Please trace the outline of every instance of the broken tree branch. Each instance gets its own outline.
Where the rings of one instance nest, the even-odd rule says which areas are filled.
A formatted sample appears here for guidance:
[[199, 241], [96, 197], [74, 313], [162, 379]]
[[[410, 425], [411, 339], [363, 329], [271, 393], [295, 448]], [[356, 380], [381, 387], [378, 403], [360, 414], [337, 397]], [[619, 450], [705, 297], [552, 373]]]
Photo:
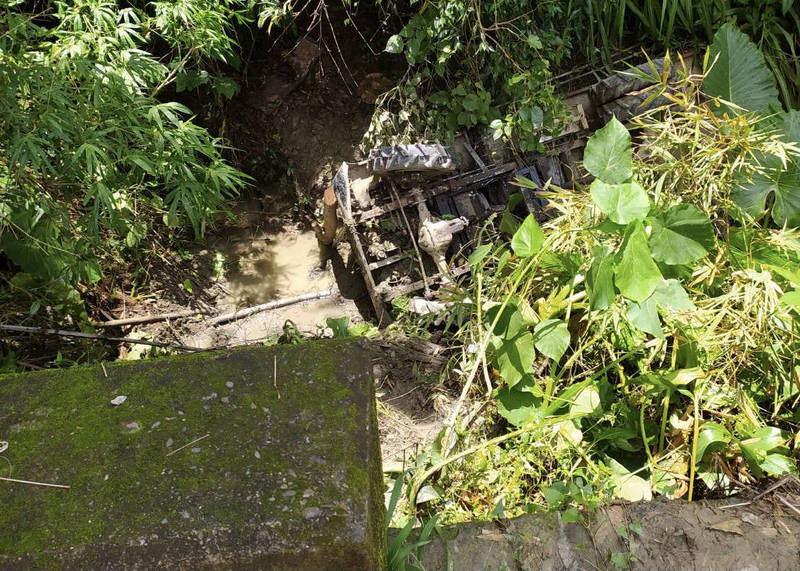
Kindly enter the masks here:
[[174, 349], [188, 351], [204, 351], [208, 349], [177, 344], [165, 343], [161, 343], [147, 340], [124, 337], [113, 337], [81, 332], [33, 327], [0, 324], [0, 330], [23, 333], [27, 333], [91, 339], [112, 342], [130, 343], [156, 347]]
[[332, 290], [323, 290], [289, 298], [285, 298], [224, 314], [216, 317], [208, 321], [210, 325], [214, 326], [231, 321], [236, 320], [261, 312], [269, 310], [299, 303], [306, 301], [324, 298], [331, 296]]
[[163, 321], [170, 319], [174, 319], [199, 315], [203, 313], [201, 310], [185, 310], [157, 315], [145, 315], [122, 319], [114, 319], [103, 322], [96, 322], [92, 324], [98, 327], [112, 327]]

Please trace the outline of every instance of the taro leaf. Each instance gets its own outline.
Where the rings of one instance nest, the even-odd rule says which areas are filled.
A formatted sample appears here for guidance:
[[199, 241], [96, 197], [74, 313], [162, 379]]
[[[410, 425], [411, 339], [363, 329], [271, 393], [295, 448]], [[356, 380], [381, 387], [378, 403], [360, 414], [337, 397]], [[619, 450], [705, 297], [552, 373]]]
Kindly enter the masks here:
[[556, 319], [548, 319], [537, 324], [534, 329], [534, 340], [535, 348], [554, 361], [558, 362], [569, 347], [570, 339], [570, 334], [567, 325], [564, 321]]
[[781, 454], [768, 454], [759, 466], [770, 476], [781, 476], [787, 474], [797, 474], [797, 468], [793, 460]]
[[590, 192], [595, 205], [615, 223], [623, 225], [636, 220], [643, 220], [649, 212], [650, 204], [647, 195], [640, 185], [634, 181], [630, 181], [618, 184], [607, 184], [598, 178], [594, 180], [590, 187]]
[[615, 268], [615, 282], [622, 295], [628, 299], [637, 302], [642, 302], [651, 296], [662, 279], [661, 274], [653, 259], [647, 244], [645, 232], [641, 222], [635, 222], [628, 225], [619, 256], [619, 260]]
[[533, 335], [526, 331], [508, 339], [494, 338], [493, 343], [495, 349], [493, 358], [496, 365], [509, 387], [513, 387], [522, 380], [523, 376], [530, 371], [535, 354]]
[[654, 297], [652, 296], [642, 303], [629, 302], [626, 315], [630, 323], [640, 330], [662, 339], [666, 339], [661, 326]]
[[696, 448], [696, 463], [699, 463], [705, 455], [726, 448], [731, 439], [731, 435], [727, 429], [717, 423], [711, 422], [705, 422], [700, 428]]
[[696, 207], [689, 204], [681, 204], [672, 207], [665, 213], [648, 220], [652, 228], [651, 234], [648, 242], [654, 259], [671, 265], [688, 264], [703, 257], [716, 246], [713, 227], [708, 216]]
[[606, 246], [595, 246], [592, 250], [592, 255], [593, 261], [587, 276], [587, 287], [592, 310], [599, 310], [606, 309], [614, 300], [616, 296], [613, 279], [614, 273], [614, 258], [611, 254], [611, 249]]
[[385, 49], [386, 52], [394, 54], [402, 53], [404, 46], [404, 42], [403, 38], [399, 35], [395, 34], [390, 37], [387, 42]]
[[[725, 24], [718, 30], [709, 49], [709, 60], [713, 65], [706, 75], [704, 81], [705, 94], [722, 99], [748, 111], [757, 111], [772, 105], [779, 105], [778, 96], [773, 77], [766, 64], [763, 56], [748, 36], [741, 32], [733, 24]], [[730, 115], [739, 114], [738, 110], [724, 103], [714, 111], [719, 116], [726, 112]]]
[[678, 311], [694, 310], [695, 307], [685, 290], [677, 280], [673, 279], [662, 280], [657, 287], [652, 297], [659, 307], [671, 310]]
[[632, 175], [632, 158], [631, 137], [626, 128], [614, 117], [602, 128], [595, 132], [587, 142], [584, 154], [584, 166], [591, 174], [608, 184], [617, 184], [622, 183], [630, 179]]
[[[730, 196], [735, 204], [753, 218], [759, 218], [765, 210], [768, 198], [772, 194], [774, 198], [771, 210], [772, 219], [778, 226], [800, 227], [800, 159], [795, 158], [784, 165], [778, 157], [769, 156], [761, 160], [761, 171], [752, 174], [749, 178], [739, 177]], [[786, 114], [783, 122], [784, 138], [786, 142], [800, 143], [799, 128], [795, 126], [793, 117], [800, 116], [800, 112]]]
[[502, 388], [495, 392], [495, 399], [500, 415], [504, 418], [511, 424], [515, 426], [522, 426], [528, 423], [539, 420], [541, 416], [539, 406], [543, 402], [541, 398], [527, 391], [519, 390], [516, 388]]
[[532, 214], [529, 214], [518, 229], [514, 234], [511, 243], [512, 249], [517, 256], [524, 258], [530, 257], [539, 252], [544, 241], [544, 234], [542, 230]]
[[570, 413], [573, 415], [588, 415], [600, 410], [601, 402], [599, 391], [594, 385], [589, 385], [579, 392], [570, 407]]

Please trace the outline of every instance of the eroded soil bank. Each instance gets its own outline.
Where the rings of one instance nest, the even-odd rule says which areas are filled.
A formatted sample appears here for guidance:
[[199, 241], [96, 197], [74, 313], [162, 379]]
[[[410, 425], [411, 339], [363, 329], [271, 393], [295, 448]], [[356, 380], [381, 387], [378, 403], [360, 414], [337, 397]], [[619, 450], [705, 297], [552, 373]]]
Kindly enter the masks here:
[[[445, 571], [449, 569], [469, 569], [473, 571], [535, 571], [619, 569], [653, 570], [792, 570], [800, 567], [800, 515], [785, 503], [795, 504], [797, 498], [784, 485], [751, 502], [741, 498], [690, 503], [682, 501], [661, 501], [615, 504], [600, 509], [589, 515], [586, 523], [565, 523], [558, 514], [530, 515], [511, 520], [456, 525], [448, 528], [424, 548], [422, 562], [426, 571]], [[786, 484], [796, 491], [796, 484]]]

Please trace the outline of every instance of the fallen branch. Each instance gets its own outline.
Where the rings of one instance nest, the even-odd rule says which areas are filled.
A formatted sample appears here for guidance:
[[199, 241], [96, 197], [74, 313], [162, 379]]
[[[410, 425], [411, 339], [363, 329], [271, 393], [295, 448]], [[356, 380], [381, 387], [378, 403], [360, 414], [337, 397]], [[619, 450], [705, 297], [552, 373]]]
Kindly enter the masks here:
[[162, 343], [141, 339], [137, 339], [125, 337], [112, 337], [95, 334], [80, 332], [33, 327], [0, 324], [0, 330], [23, 333], [27, 333], [68, 337], [73, 337], [106, 341], [111, 342], [115, 342], [136, 344], [187, 351], [204, 351], [208, 349], [189, 346], [178, 344]]
[[331, 296], [332, 294], [331, 290], [322, 290], [324, 291], [314, 292], [294, 297], [282, 299], [254, 306], [218, 316], [208, 321], [210, 325], [214, 326], [243, 318], [257, 313], [306, 301], [324, 298]]
[[194, 316], [203, 313], [201, 310], [185, 310], [157, 315], [147, 315], [121, 319], [115, 319], [102, 322], [96, 322], [92, 325], [99, 327], [112, 327], [129, 325], [147, 323]]

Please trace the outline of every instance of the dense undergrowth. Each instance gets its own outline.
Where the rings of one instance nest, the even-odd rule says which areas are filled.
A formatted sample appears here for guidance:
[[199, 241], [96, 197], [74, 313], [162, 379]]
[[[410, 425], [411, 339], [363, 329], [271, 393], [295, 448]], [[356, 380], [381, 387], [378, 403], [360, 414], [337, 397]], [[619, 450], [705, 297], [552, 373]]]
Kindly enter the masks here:
[[[677, 81], [653, 69], [651, 93], [667, 97], [668, 104], [639, 116], [627, 127], [613, 121], [595, 135], [586, 150], [586, 169], [597, 178], [590, 188], [571, 191], [548, 187], [546, 219], [515, 219], [515, 205], [483, 230], [481, 243], [471, 257], [472, 275], [452, 292], [451, 340], [465, 349], [455, 367], [463, 373], [463, 399], [434, 448], [416, 457], [405, 479], [405, 509], [441, 512], [443, 521], [521, 513], [546, 506], [572, 510], [613, 496], [690, 498], [733, 491], [762, 477], [795, 471], [800, 369], [797, 359], [800, 274], [800, 135], [798, 39], [800, 4], [786, 0], [608, 1], [530, 3], [519, 0], [379, 1], [380, 17], [395, 24], [385, 49], [408, 66], [398, 85], [380, 98], [367, 143], [449, 137], [457, 129], [487, 130], [524, 152], [540, 148], [539, 136], [556, 132], [563, 112], [554, 76], [573, 65], [610, 63], [617, 50], [639, 45], [693, 47], [715, 40], [697, 76], [676, 59]], [[25, 300], [23, 320], [47, 307], [59, 322], [86, 328], [89, 320], [83, 303], [91, 284], [148, 254], [162, 238], [185, 229], [201, 236], [248, 179], [228, 162], [225, 143], [195, 121], [191, 110], [176, 101], [185, 92], [199, 89], [222, 104], [240, 89], [230, 76], [243, 62], [238, 32], [292, 26], [304, 9], [318, 17], [326, 3], [265, 0], [189, 0], [145, 2], [0, 0], [0, 243], [10, 297]], [[331, 321], [333, 332], [352, 333], [345, 322]], [[343, 0], [348, 21], [359, 3]]]
[[636, 117], [627, 128], [614, 119], [592, 136], [585, 150], [584, 166], [595, 179], [588, 188], [571, 191], [551, 186], [541, 195], [548, 200], [541, 225], [532, 214], [519, 221], [510, 209], [483, 229], [480, 244], [470, 257], [471, 276], [452, 291], [450, 321], [464, 350], [456, 365], [464, 381], [461, 405], [432, 450], [420, 455], [405, 476], [408, 505], [442, 514], [443, 521], [519, 514], [545, 508], [565, 509], [566, 518], [580, 519], [579, 509], [612, 497], [647, 500], [655, 495], [688, 499], [734, 493], [765, 477], [796, 473], [800, 364], [800, 111], [783, 111], [765, 61], [748, 38], [731, 25], [720, 28], [704, 60], [703, 73], [695, 74], [679, 59], [675, 81], [653, 65], [650, 93], [666, 97], [666, 104]]

